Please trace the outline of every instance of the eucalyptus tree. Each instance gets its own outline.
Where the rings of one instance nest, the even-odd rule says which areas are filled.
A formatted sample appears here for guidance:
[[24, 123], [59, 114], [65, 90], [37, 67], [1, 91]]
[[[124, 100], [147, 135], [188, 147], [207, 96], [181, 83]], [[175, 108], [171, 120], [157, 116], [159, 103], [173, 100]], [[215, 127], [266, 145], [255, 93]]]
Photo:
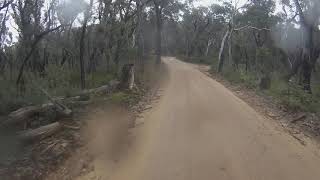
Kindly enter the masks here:
[[[261, 48], [267, 40], [271, 39], [270, 33], [271, 29], [277, 22], [277, 18], [273, 14], [275, 7], [275, 2], [272, 0], [250, 0], [245, 4], [239, 7], [238, 1], [232, 1], [225, 3], [224, 7], [226, 8], [227, 30], [222, 39], [219, 54], [218, 72], [221, 72], [224, 64], [224, 52], [227, 41], [228, 43], [228, 52], [229, 62], [236, 66], [238, 60], [234, 61], [233, 56], [232, 50], [233, 46], [233, 38], [235, 33], [239, 33], [241, 31], [245, 31], [246, 33], [250, 33], [254, 36], [253, 42], [255, 42], [257, 48]], [[247, 41], [252, 41], [252, 39], [247, 39]]]
[[276, 5], [274, 0], [250, 0], [248, 4], [245, 5], [243, 13], [240, 16], [240, 21], [243, 25], [243, 29], [239, 28], [238, 30], [246, 30], [244, 31], [252, 36], [247, 37], [249, 41], [254, 44], [253, 49], [253, 62], [255, 66], [257, 73], [263, 78], [269, 79], [273, 61], [272, 62], [273, 57], [271, 57], [272, 52], [275, 48], [274, 44], [272, 41], [272, 35], [271, 31], [276, 25], [279, 21], [279, 17], [274, 14]]
[[[44, 21], [42, 14], [44, 10], [44, 0], [16, 0], [18, 2], [12, 3], [13, 17], [18, 27], [19, 37], [18, 57], [18, 61], [20, 64], [18, 75], [16, 83], [19, 84], [23, 78], [23, 73], [26, 66], [33, 72], [40, 72], [40, 73], [44, 71], [44, 63], [42, 60], [41, 62], [39, 42], [48, 34], [61, 28], [63, 25], [57, 25], [48, 29], [43, 22]], [[31, 58], [33, 61], [29, 62]], [[46, 17], [45, 20], [49, 20]]]
[[205, 7], [199, 7], [197, 8], [193, 8], [189, 10], [186, 10], [183, 16], [184, 21], [183, 22], [183, 28], [185, 32], [186, 44], [186, 56], [189, 57], [193, 54], [198, 44], [200, 38], [206, 31], [209, 27], [210, 23], [209, 13], [209, 9]]
[[13, 1], [14, 0], [4, 0], [0, 6], [0, 47], [3, 48], [3, 46], [5, 43], [6, 37], [5, 37], [8, 31], [7, 22], [10, 14], [9, 11], [10, 6]]
[[232, 44], [231, 46], [232, 41], [232, 37], [234, 29], [235, 17], [239, 10], [238, 3], [238, 1], [235, 1], [231, 0], [227, 2], [224, 2], [224, 7], [222, 12], [225, 16], [226, 21], [227, 25], [227, 29], [222, 39], [219, 52], [218, 67], [218, 72], [222, 72], [222, 71], [224, 64], [224, 52], [227, 39], [229, 43], [229, 58], [230, 62], [232, 61], [231, 52]]
[[12, 34], [9, 30], [7, 26], [7, 23], [9, 19], [10, 15], [9, 9], [11, 4], [14, 1], [12, 0], [5, 0], [1, 3], [0, 4], [0, 73], [3, 73], [5, 66], [9, 62], [8, 58], [4, 52], [5, 44], [10, 44], [12, 41]]
[[90, 0], [90, 2], [87, 6], [84, 13], [84, 18], [82, 23], [80, 39], [79, 52], [80, 68], [80, 72], [81, 88], [84, 89], [85, 89], [86, 85], [85, 78], [85, 70], [84, 53], [85, 43], [85, 39], [87, 28], [88, 21], [89, 21], [92, 14], [93, 0]]
[[152, 0], [153, 4], [153, 8], [155, 16], [155, 47], [156, 61], [159, 65], [161, 63], [162, 47], [162, 31], [163, 21], [166, 16], [172, 16], [175, 14], [179, 13], [181, 3], [177, 0]]
[[312, 72], [319, 57], [320, 53], [319, 33], [320, 17], [320, 2], [317, 0], [284, 0], [281, 2], [290, 9], [296, 13], [292, 15], [294, 19], [297, 15], [298, 16], [301, 32], [303, 36], [302, 52], [298, 58], [300, 62], [298, 66], [301, 70], [302, 81], [304, 89], [311, 94], [311, 82]]

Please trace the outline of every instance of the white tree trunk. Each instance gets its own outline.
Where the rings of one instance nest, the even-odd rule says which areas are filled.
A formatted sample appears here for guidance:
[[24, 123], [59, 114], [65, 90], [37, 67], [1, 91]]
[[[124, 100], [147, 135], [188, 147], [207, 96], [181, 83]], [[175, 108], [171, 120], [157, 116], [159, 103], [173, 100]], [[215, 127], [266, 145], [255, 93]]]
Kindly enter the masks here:
[[130, 71], [129, 84], [129, 89], [132, 90], [135, 84], [135, 77], [134, 73], [135, 75], [134, 71], [134, 67], [132, 67]]
[[222, 57], [223, 55], [225, 44], [226, 41], [229, 35], [229, 29], [228, 29], [224, 36], [222, 40], [220, 49], [219, 54], [219, 59], [218, 72], [221, 72], [223, 65], [224, 62], [222, 61], [224, 61]]
[[215, 41], [213, 38], [210, 38], [208, 41], [206, 50], [205, 55], [206, 56], [208, 56], [210, 47], [213, 45], [214, 45]]

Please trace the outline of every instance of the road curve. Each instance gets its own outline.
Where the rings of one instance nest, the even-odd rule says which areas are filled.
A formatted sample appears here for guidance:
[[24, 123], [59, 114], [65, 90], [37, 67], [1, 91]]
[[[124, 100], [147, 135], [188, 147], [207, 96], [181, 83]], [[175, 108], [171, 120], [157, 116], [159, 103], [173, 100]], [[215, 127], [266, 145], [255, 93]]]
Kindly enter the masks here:
[[168, 66], [169, 74], [168, 83], [164, 88], [163, 95], [160, 101], [150, 112], [145, 115], [145, 124], [137, 130], [135, 144], [129, 152], [129, 159], [124, 163], [120, 163], [119, 167], [109, 179], [114, 180], [320, 180], [320, 159], [313, 148], [301, 145], [298, 141], [286, 133], [273, 122], [265, 119], [244, 102], [238, 98], [222, 85], [200, 72], [192, 65], [179, 61], [174, 58], [164, 58], [164, 63]]

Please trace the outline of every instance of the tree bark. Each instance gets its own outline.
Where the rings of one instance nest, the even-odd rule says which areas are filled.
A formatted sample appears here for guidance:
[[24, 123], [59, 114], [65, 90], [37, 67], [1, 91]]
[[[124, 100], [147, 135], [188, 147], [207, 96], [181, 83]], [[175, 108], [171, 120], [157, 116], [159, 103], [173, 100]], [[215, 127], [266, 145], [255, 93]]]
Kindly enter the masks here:
[[229, 63], [233, 63], [232, 50], [232, 37], [233, 31], [232, 29], [229, 35], [228, 42], [228, 53]]
[[131, 89], [129, 90], [133, 89], [134, 85], [135, 85], [134, 82], [134, 65], [132, 64], [127, 64], [123, 66], [122, 70], [121, 81], [119, 85], [119, 88], [122, 89]]
[[85, 43], [85, 37], [87, 28], [87, 24], [90, 17], [91, 11], [91, 9], [93, 5], [93, 0], [90, 0], [89, 8], [88, 6], [85, 12], [83, 24], [81, 30], [80, 43], [80, 47], [79, 51], [80, 55], [79, 54], [80, 64], [80, 75], [81, 85], [81, 89], [85, 89], [86, 88], [85, 71], [84, 53]]
[[29, 130], [18, 133], [19, 135], [19, 139], [23, 141], [31, 141], [40, 140], [48, 137], [54, 134], [59, 131], [62, 127], [62, 125], [58, 122], [56, 122], [51, 124], [37, 128], [38, 129]]
[[141, 2], [141, 0], [137, 0], [136, 2], [137, 10], [137, 28], [136, 32], [137, 50], [137, 55], [139, 67], [142, 73], [144, 71], [143, 52], [143, 45], [142, 28], [142, 16], [143, 6]]
[[97, 88], [85, 90], [78, 95], [82, 96], [81, 95], [83, 96], [91, 94], [98, 94], [103, 93], [107, 94], [113, 91], [119, 86], [120, 82], [116, 81], [110, 81], [108, 84]]
[[219, 54], [218, 70], [219, 73], [221, 73], [224, 65], [224, 53], [225, 43], [229, 35], [229, 33], [230, 29], [228, 29], [224, 36], [222, 40], [220, 49]]
[[314, 31], [316, 24], [316, 22], [310, 22], [310, 21], [305, 15], [302, 10], [302, 8], [298, 0], [294, 0], [295, 5], [299, 15], [301, 24], [303, 29], [306, 36], [304, 42], [305, 40], [305, 42], [302, 55], [302, 73], [303, 79], [302, 79], [304, 90], [310, 93], [312, 93], [311, 86], [311, 82], [312, 70], [314, 67], [319, 56], [320, 51], [314, 46]]
[[155, 50], [156, 56], [156, 64], [160, 64], [161, 63], [162, 47], [161, 48], [162, 41], [161, 43], [162, 39], [161, 33], [162, 27], [162, 6], [156, 1], [154, 1], [155, 10], [156, 18], [156, 33], [155, 44], [156, 52]]
[[211, 37], [208, 41], [206, 50], [205, 54], [206, 58], [208, 56], [210, 47], [214, 45], [215, 44], [215, 40], [212, 38]]
[[304, 60], [302, 66], [302, 81], [304, 90], [309, 93], [312, 93], [311, 86], [311, 78], [312, 70], [312, 66], [309, 61]]
[[85, 89], [86, 86], [85, 81], [85, 69], [84, 65], [85, 67], [84, 58], [84, 40], [86, 31], [87, 23], [86, 21], [85, 21], [82, 27], [80, 42], [80, 53], [79, 57], [80, 61], [80, 77], [81, 85], [81, 89]]
[[22, 122], [24, 122], [35, 115], [35, 114], [40, 112], [41, 111], [41, 107], [37, 106], [29, 106], [27, 107], [21, 108], [9, 114], [7, 119], [1, 123], [1, 126], [5, 126], [15, 124]]
[[48, 103], [46, 104], [35, 106], [30, 106], [21, 108], [9, 114], [7, 119], [0, 124], [0, 127], [7, 127], [24, 123], [28, 121], [28, 120], [32, 120], [33, 117], [40, 113], [46, 112], [50, 112], [53, 110], [57, 110], [57, 113], [62, 116], [70, 116], [72, 112], [72, 111], [68, 109], [68, 111], [64, 109], [64, 110], [59, 109], [56, 104], [52, 103]]

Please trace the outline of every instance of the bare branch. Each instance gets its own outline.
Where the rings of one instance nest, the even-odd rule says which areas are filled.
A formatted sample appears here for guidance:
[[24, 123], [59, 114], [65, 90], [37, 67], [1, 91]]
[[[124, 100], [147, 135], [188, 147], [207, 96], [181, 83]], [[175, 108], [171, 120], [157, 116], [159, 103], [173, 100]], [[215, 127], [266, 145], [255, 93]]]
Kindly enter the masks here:
[[271, 31], [271, 29], [267, 28], [258, 28], [253, 26], [247, 25], [236, 29], [233, 30], [235, 31], [239, 31], [247, 29], [253, 29], [259, 31]]
[[34, 51], [36, 46], [43, 38], [45, 36], [51, 32], [55, 31], [61, 28], [63, 26], [61, 25], [57, 27], [52, 29], [47, 30], [43, 32], [36, 36], [35, 40], [34, 41], [31, 46], [31, 50], [30, 51], [24, 59], [19, 71], [19, 74], [17, 79], [16, 84], [19, 84], [22, 78], [23, 74], [24, 68], [26, 64], [29, 60]]
[[7, 8], [13, 1], [14, 0], [11, 0], [7, 2], [5, 1], [1, 7], [0, 6], [0, 11], [3, 9]]
[[294, 2], [298, 11], [299, 15], [300, 18], [302, 23], [307, 26], [307, 22], [305, 18], [304, 14], [302, 10], [302, 8], [299, 2], [299, 0], [294, 0]]

